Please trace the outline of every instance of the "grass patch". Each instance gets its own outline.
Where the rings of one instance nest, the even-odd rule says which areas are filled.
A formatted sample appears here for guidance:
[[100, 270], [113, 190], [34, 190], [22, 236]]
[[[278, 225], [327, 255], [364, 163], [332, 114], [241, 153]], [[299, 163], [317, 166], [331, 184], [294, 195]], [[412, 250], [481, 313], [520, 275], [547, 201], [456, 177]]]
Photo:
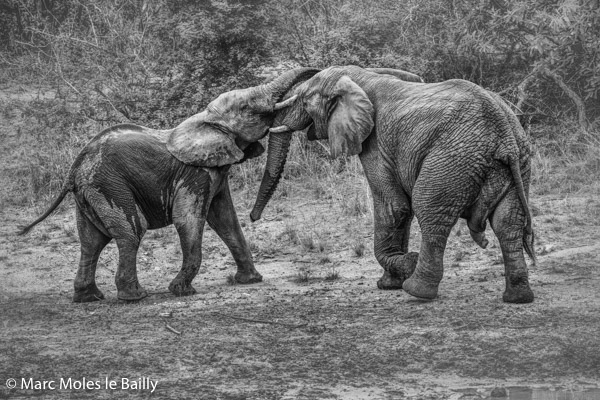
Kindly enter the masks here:
[[299, 240], [300, 243], [305, 250], [310, 251], [315, 250], [316, 246], [315, 242], [312, 235], [308, 234], [309, 235], [302, 235]]
[[301, 267], [296, 274], [294, 281], [295, 283], [304, 284], [309, 282], [312, 278], [312, 272], [309, 268], [305, 267]]
[[298, 233], [297, 228], [293, 226], [289, 221], [285, 226], [283, 231], [280, 236], [280, 237], [285, 238], [287, 237], [288, 241], [293, 244], [296, 245], [300, 243], [300, 237]]
[[303, 249], [307, 251], [322, 252], [325, 250], [325, 244], [322, 240], [316, 239], [312, 233], [304, 234], [299, 235], [299, 242], [302, 246]]
[[356, 257], [360, 258], [360, 257], [364, 256], [366, 247], [362, 241], [356, 241], [352, 246], [352, 254]]
[[339, 280], [341, 277], [339, 273], [335, 267], [332, 267], [327, 273], [324, 278], [325, 281], [332, 281]]
[[332, 263], [332, 261], [329, 256], [326, 256], [322, 257], [319, 261], [320, 264], [325, 264]]

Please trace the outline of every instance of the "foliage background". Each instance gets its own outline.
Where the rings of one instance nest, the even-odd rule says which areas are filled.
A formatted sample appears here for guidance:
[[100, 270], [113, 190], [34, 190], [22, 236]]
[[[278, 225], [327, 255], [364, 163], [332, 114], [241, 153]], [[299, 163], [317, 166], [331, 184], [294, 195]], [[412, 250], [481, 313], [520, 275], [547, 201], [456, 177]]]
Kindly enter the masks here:
[[585, 128], [590, 128], [600, 115], [600, 9], [598, 0], [410, 0], [401, 2], [390, 0], [374, 2], [363, 0], [260, 0], [238, 1], [204, 0], [5, 0], [0, 9], [0, 45], [3, 80], [31, 80], [53, 85], [65, 96], [71, 95], [85, 105], [82, 111], [87, 117], [103, 120], [129, 120], [159, 126], [172, 125], [179, 119], [198, 111], [222, 91], [256, 84], [262, 80], [265, 68], [290, 64], [324, 67], [338, 63], [401, 68], [420, 74], [429, 82], [461, 77], [516, 99], [520, 83], [527, 97], [525, 110], [551, 118], [563, 113], [577, 115], [577, 101], [584, 104]]
[[[0, 84], [4, 89], [18, 84], [42, 94], [32, 101], [20, 103], [0, 96], [1, 111], [4, 118], [27, 118], [23, 129], [35, 133], [43, 148], [60, 146], [72, 149], [59, 157], [39, 150], [24, 168], [34, 172], [31, 179], [45, 178], [32, 186], [50, 192], [60, 185], [70, 157], [100, 128], [120, 122], [133, 122], [157, 128], [171, 127], [197, 112], [222, 91], [258, 84], [290, 67], [354, 64], [366, 67], [396, 67], [420, 74], [428, 83], [458, 77], [496, 91], [523, 111], [533, 124], [530, 132], [537, 147], [537, 181], [549, 191], [562, 187], [566, 182], [549, 179], [560, 175], [570, 180], [599, 175], [600, 73], [600, 0], [378, 0], [302, 0], [0, 0]], [[310, 145], [316, 155], [325, 155], [320, 146], [300, 140], [296, 154], [307, 155], [303, 149]], [[259, 175], [261, 160], [249, 164], [241, 175]], [[575, 191], [585, 187], [585, 181], [575, 184]]]

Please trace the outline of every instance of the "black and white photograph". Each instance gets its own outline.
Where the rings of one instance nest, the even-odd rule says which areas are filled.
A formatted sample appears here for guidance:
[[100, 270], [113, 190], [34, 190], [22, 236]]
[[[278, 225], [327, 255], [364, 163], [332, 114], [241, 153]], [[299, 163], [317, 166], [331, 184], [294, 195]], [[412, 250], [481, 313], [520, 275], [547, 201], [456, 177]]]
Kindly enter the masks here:
[[0, 0], [0, 399], [419, 400], [600, 400], [600, 0]]

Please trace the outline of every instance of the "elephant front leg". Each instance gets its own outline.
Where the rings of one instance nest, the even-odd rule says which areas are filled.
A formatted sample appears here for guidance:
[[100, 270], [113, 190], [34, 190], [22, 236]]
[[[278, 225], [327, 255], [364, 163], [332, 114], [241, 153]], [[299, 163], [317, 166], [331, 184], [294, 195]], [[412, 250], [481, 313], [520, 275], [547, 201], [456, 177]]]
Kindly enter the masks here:
[[80, 241], [81, 249], [81, 253], [78, 271], [74, 283], [74, 291], [73, 302], [91, 302], [104, 299], [104, 295], [98, 288], [95, 281], [97, 263], [101, 252], [111, 239], [98, 230], [94, 224], [85, 216], [78, 206], [76, 215], [77, 219], [77, 225]]
[[397, 194], [395, 201], [386, 201], [377, 191], [373, 191], [374, 205], [374, 251], [376, 258], [384, 270], [383, 275], [377, 282], [378, 289], [390, 290], [401, 289], [404, 281], [412, 274], [417, 263], [418, 253], [414, 252], [408, 253], [408, 244], [410, 233], [410, 227], [413, 217], [408, 200], [403, 194]]
[[178, 218], [174, 221], [180, 240], [183, 256], [182, 266], [178, 274], [169, 285], [169, 291], [176, 296], [186, 296], [193, 295], [197, 293], [192, 283], [198, 272], [201, 266], [202, 260], [202, 241], [205, 218], [201, 216], [187, 219], [185, 218]]
[[246, 241], [240, 226], [232, 201], [227, 180], [225, 181], [222, 189], [214, 198], [208, 212], [208, 222], [211, 227], [219, 236], [228, 247], [232, 254], [237, 266], [237, 272], [235, 276], [236, 282], [246, 284], [261, 282], [263, 279], [262, 275], [255, 269], [250, 249]]

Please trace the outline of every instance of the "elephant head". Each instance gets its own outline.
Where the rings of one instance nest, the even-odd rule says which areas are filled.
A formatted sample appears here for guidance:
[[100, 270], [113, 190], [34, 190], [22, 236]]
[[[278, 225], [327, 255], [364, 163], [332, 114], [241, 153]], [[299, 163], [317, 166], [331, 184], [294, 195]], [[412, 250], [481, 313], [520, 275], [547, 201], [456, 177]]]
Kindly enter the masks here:
[[[374, 108], [365, 91], [345, 73], [354, 67], [331, 67], [322, 71], [296, 87], [285, 96], [288, 100], [278, 105], [279, 110], [271, 130], [267, 163], [256, 201], [250, 216], [253, 221], [258, 220], [276, 187], [285, 164], [292, 132], [309, 128], [307, 133], [309, 140], [328, 139], [332, 157], [355, 155], [362, 153], [362, 143], [370, 134], [373, 128]], [[373, 68], [368, 70], [373, 73], [391, 75], [404, 81], [423, 82], [419, 76], [400, 70], [385, 68]], [[271, 141], [275, 141], [280, 145], [272, 148]]]
[[264, 137], [274, 122], [278, 110], [287, 106], [288, 103], [281, 101], [283, 96], [291, 90], [296, 84], [312, 77], [318, 70], [307, 68], [301, 68], [288, 71], [272, 81], [258, 86], [225, 92], [209, 103], [204, 111], [189, 118], [170, 132], [167, 142], [167, 147], [171, 154], [184, 163], [206, 167], [216, 167], [236, 163], [260, 154], [265, 150], [258, 141]]

